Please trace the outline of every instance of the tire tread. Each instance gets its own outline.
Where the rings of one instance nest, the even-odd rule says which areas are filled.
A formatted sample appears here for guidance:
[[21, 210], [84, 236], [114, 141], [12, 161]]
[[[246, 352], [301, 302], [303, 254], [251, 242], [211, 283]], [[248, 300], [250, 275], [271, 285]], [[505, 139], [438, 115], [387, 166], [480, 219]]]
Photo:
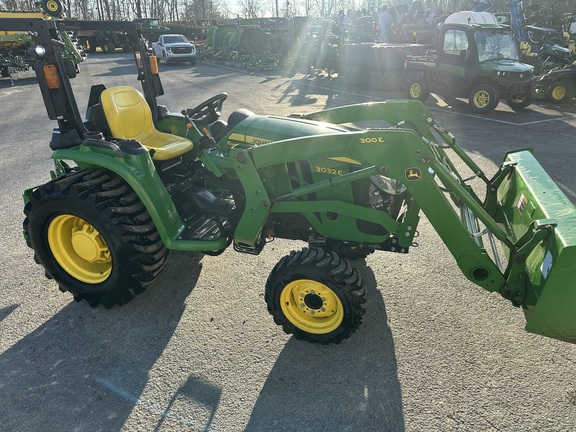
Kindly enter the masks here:
[[[61, 291], [72, 293], [75, 301], [85, 300], [93, 307], [100, 305], [110, 308], [115, 305], [123, 305], [152, 285], [167, 263], [168, 252], [145, 206], [122, 178], [104, 169], [73, 171], [51, 181], [33, 191], [29, 200], [24, 209], [25, 219], [23, 225], [25, 235], [28, 246], [34, 249], [34, 260], [45, 267], [46, 277], [57, 280]], [[119, 236], [119, 245], [109, 247], [119, 247], [115, 261], [121, 260], [128, 269], [122, 268], [116, 275], [114, 281], [100, 292], [89, 291], [87, 286], [70, 276], [57, 264], [44, 240], [34, 238], [31, 230], [37, 234], [41, 231], [33, 226], [46, 225], [42, 220], [35, 221], [36, 214], [42, 206], [51, 205], [51, 200], [73, 202], [85, 209], [93, 209], [95, 219], [103, 218], [112, 225], [111, 229]], [[109, 284], [106, 280], [103, 285]]]

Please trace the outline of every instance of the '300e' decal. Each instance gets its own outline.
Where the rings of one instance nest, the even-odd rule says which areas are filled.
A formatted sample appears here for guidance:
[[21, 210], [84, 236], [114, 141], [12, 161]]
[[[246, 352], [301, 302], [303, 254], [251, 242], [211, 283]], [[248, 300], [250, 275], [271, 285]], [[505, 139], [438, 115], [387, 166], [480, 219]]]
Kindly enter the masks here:
[[375, 143], [383, 143], [384, 141], [384, 137], [368, 137], [366, 138], [360, 138], [360, 144]]
[[317, 166], [314, 166], [315, 172], [317, 173], [321, 173], [335, 175], [341, 176], [344, 174], [342, 170], [338, 170], [330, 168]]

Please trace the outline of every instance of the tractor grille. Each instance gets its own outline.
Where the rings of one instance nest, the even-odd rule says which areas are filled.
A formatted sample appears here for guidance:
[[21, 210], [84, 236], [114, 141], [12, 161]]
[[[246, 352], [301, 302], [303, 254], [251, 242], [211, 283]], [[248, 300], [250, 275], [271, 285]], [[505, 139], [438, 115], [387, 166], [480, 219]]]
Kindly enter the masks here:
[[192, 53], [192, 48], [190, 47], [174, 47], [173, 46], [172, 51], [174, 54], [188, 54]]
[[505, 76], [503, 77], [507, 80], [515, 81], [522, 80], [528, 80], [533, 75], [529, 72], [523, 71], [525, 72], [506, 72]]

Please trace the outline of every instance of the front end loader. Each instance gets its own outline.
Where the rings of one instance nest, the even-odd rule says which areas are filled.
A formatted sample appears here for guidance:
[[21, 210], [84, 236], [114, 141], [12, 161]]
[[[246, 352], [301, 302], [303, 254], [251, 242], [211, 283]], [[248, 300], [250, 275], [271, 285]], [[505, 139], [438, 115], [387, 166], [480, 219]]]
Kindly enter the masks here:
[[[525, 312], [528, 331], [570, 342], [576, 342], [576, 209], [537, 162], [529, 149], [509, 152], [494, 175], [486, 175], [419, 101], [391, 101], [345, 106], [293, 117], [262, 116], [244, 109], [234, 111], [225, 122], [221, 115], [225, 92], [189, 109], [174, 113], [155, 101], [163, 91], [155, 57], [148, 53], [138, 25], [126, 22], [32, 21], [26, 24], [35, 31], [46, 52], [38, 56], [35, 70], [49, 117], [57, 122], [50, 141], [55, 167], [50, 181], [25, 191], [24, 237], [48, 275], [65, 291], [93, 306], [120, 306], [152, 285], [163, 269], [170, 251], [197, 251], [216, 256], [231, 246], [240, 253], [258, 254], [275, 237], [304, 242], [305, 247], [282, 258], [271, 271], [264, 290], [268, 310], [284, 331], [304, 340], [325, 344], [344, 341], [360, 327], [367, 303], [366, 288], [352, 262], [374, 252], [408, 253], [415, 244], [421, 212], [425, 215], [443, 240], [465, 277], [485, 290], [499, 293]], [[122, 31], [130, 40], [141, 88], [92, 86], [85, 118], [80, 115], [60, 54], [57, 30], [73, 31], [90, 30]], [[484, 184], [482, 194], [472, 186], [472, 177]], [[14, 20], [0, 20], [1, 26], [19, 26]], [[455, 166], [463, 166], [471, 177], [460, 173]]]

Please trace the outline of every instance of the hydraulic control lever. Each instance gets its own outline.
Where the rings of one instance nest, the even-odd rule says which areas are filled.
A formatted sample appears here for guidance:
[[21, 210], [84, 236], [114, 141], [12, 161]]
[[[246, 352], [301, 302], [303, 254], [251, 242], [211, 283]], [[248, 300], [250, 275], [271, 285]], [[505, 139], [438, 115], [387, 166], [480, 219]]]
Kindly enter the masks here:
[[217, 144], [207, 128], [203, 127], [201, 131], [187, 113], [187, 110], [182, 110], [181, 113], [185, 118], [187, 122], [186, 126], [187, 129], [194, 128], [200, 137], [199, 142], [201, 148], [207, 150], [216, 147]]

